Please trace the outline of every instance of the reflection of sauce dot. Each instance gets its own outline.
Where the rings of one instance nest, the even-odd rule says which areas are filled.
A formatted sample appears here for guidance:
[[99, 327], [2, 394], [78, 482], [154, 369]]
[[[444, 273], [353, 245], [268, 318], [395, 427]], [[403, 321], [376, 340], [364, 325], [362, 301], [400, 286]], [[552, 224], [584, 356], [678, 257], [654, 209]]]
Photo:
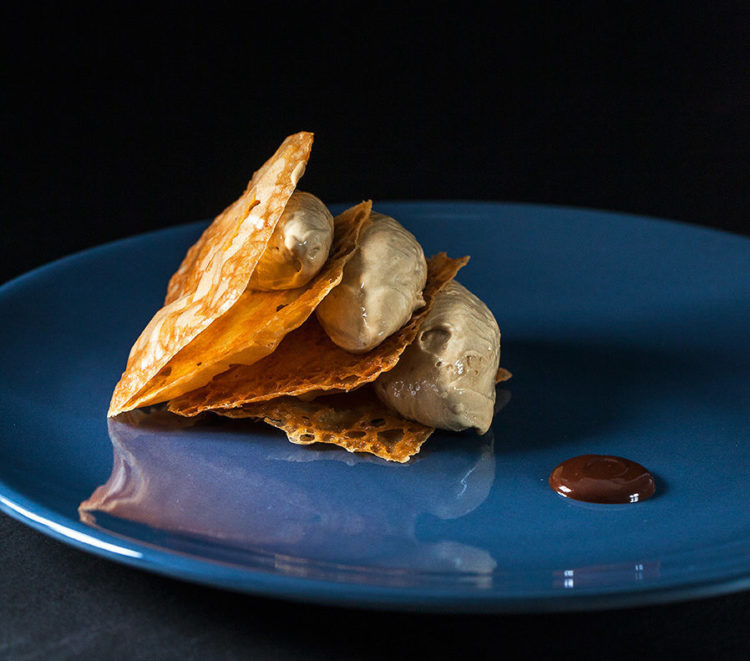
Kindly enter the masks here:
[[648, 499], [654, 494], [655, 488], [654, 478], [642, 465], [621, 457], [605, 455], [582, 455], [567, 460], [556, 467], [549, 476], [549, 484], [557, 492], [565, 497], [588, 502], [610, 504], [633, 503]]

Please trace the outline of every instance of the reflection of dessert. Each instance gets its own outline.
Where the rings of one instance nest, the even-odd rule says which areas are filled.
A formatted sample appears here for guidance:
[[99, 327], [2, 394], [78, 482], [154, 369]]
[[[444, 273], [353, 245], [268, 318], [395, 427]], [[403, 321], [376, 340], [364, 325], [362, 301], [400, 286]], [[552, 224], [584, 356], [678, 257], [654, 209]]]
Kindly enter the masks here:
[[[416, 453], [435, 427], [453, 430], [473, 428], [483, 434], [490, 428], [495, 400], [495, 378], [510, 376], [499, 366], [500, 332], [492, 313], [479, 299], [452, 279], [468, 259], [454, 260], [442, 253], [426, 260], [417, 239], [394, 219], [372, 211], [371, 202], [359, 204], [335, 218], [313, 194], [294, 191], [309, 158], [313, 134], [303, 132], [288, 137], [270, 160], [255, 173], [244, 194], [218, 217], [190, 250], [169, 283], [166, 300], [134, 345], [110, 406], [109, 416], [169, 400], [170, 410], [185, 417], [212, 410], [233, 417], [252, 417], [284, 429], [294, 443], [324, 442], [402, 462]], [[374, 382], [348, 401], [348, 394]], [[345, 415], [348, 403], [359, 415]]]
[[[494, 480], [495, 465], [492, 434], [465, 439], [461, 453], [435, 453], [430, 461], [418, 461], [407, 469], [390, 468], [377, 459], [352, 462], [353, 456], [341, 452], [305, 451], [278, 442], [275, 434], [265, 435], [255, 426], [253, 443], [236, 442], [248, 431], [249, 421], [210, 427], [156, 409], [128, 413], [108, 421], [114, 452], [112, 476], [81, 505], [79, 512], [84, 522], [118, 532], [118, 519], [143, 524], [169, 533], [221, 543], [236, 549], [297, 556], [302, 544], [306, 560], [350, 563], [365, 558], [371, 566], [402, 566], [428, 570], [451, 570], [485, 573], [493, 570], [496, 564], [486, 552], [457, 539], [419, 540], [415, 532], [418, 517], [428, 515], [448, 520], [465, 516], [486, 500]], [[356, 470], [357, 491], [347, 487]], [[438, 469], [442, 480], [430, 479]], [[389, 489], [381, 488], [385, 479]]]

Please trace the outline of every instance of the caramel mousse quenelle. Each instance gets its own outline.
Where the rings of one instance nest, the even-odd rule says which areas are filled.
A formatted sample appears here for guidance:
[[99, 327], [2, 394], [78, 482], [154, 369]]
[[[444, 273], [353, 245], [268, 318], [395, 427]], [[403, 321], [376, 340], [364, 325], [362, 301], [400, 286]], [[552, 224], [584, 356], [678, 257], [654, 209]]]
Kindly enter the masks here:
[[[487, 432], [493, 417], [495, 401], [495, 380], [500, 360], [500, 329], [489, 308], [477, 297], [456, 281], [451, 281], [437, 296], [414, 341], [406, 349], [395, 367], [381, 375], [375, 383], [375, 391], [382, 402], [405, 417], [428, 426], [457, 431], [473, 428], [482, 434]], [[326, 297], [317, 310], [317, 316], [331, 340], [348, 351], [365, 352], [378, 345], [408, 320], [414, 310], [425, 304], [421, 294], [426, 280], [426, 264], [421, 246], [396, 220], [374, 212], [356, 254], [345, 268], [342, 282]]]
[[251, 278], [249, 287], [258, 290], [276, 290], [293, 289], [307, 284], [321, 269], [327, 260], [333, 240], [334, 224], [332, 214], [320, 199], [310, 193], [295, 191], [292, 195]]
[[500, 356], [500, 330], [489, 308], [478, 298], [457, 282], [452, 280], [436, 298], [434, 306], [423, 323], [415, 341], [408, 346], [395, 368], [381, 375], [375, 383], [376, 393], [382, 401], [406, 417], [434, 427], [457, 431], [473, 427], [480, 433], [487, 432], [492, 421], [495, 402], [495, 382]]
[[369, 351], [406, 323], [414, 311], [425, 304], [422, 294], [427, 278], [427, 265], [422, 248], [414, 236], [393, 218], [374, 212], [362, 234], [357, 252], [345, 267], [342, 282], [325, 298], [316, 311], [318, 319], [332, 341], [347, 351], [358, 353]]

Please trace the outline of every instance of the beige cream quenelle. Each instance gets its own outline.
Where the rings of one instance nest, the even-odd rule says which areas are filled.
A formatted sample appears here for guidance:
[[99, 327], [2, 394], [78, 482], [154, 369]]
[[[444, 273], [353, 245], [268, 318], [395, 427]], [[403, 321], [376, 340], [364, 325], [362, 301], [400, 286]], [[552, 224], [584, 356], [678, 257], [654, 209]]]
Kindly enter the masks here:
[[495, 394], [495, 380], [500, 358], [500, 333], [498, 325], [490, 310], [481, 300], [460, 284], [454, 281], [436, 296], [433, 307], [425, 319], [415, 340], [404, 352], [396, 366], [390, 371], [383, 373], [375, 383], [375, 390], [381, 401], [405, 417], [429, 426], [456, 431], [472, 428], [483, 434], [488, 430], [494, 414]]
[[308, 192], [294, 191], [256, 268], [249, 283], [249, 288], [262, 291], [292, 289], [304, 286], [319, 272], [328, 258], [333, 238], [333, 216], [321, 200]]
[[320, 324], [333, 342], [347, 351], [361, 353], [373, 349], [407, 322], [414, 311], [424, 305], [422, 293], [426, 283], [427, 265], [422, 248], [413, 235], [391, 217], [373, 212], [362, 234], [357, 252], [345, 266], [341, 283], [334, 288], [317, 308], [316, 313]]

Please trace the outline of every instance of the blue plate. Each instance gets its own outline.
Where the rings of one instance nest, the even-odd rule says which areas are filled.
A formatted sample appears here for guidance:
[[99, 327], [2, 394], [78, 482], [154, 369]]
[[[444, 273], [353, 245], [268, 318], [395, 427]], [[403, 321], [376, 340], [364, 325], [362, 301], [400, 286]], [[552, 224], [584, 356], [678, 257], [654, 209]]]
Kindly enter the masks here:
[[[671, 222], [586, 210], [488, 203], [413, 202], [377, 205], [413, 230], [429, 254], [446, 248], [452, 256], [473, 255], [459, 279], [491, 306], [503, 331], [503, 364], [515, 374], [499, 394], [506, 404], [486, 437], [437, 433], [413, 462], [400, 466], [336, 449], [291, 446], [276, 430], [244, 421], [185, 422], [153, 409], [108, 422], [107, 403], [132, 343], [161, 302], [168, 278], [202, 227], [195, 224], [128, 239], [58, 261], [0, 287], [0, 506], [11, 516], [76, 547], [150, 571], [250, 593], [345, 605], [411, 609], [498, 611], [564, 610], [652, 603], [750, 588], [750, 240]], [[643, 503], [619, 506], [589, 505], [561, 498], [546, 485], [549, 472], [564, 459], [584, 452], [623, 455], [648, 467], [657, 477], [657, 496]]]

